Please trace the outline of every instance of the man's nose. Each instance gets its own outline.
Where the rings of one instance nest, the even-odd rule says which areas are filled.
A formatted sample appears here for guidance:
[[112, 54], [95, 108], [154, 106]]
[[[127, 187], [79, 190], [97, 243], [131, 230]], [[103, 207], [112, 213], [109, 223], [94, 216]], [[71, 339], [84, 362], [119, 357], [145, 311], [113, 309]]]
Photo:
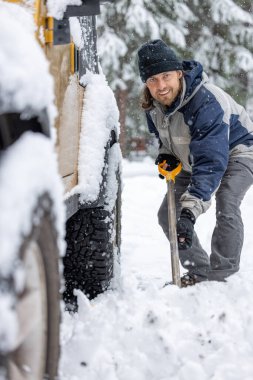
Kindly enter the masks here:
[[158, 90], [163, 90], [166, 86], [166, 82], [161, 78], [159, 78], [157, 82], [157, 86]]

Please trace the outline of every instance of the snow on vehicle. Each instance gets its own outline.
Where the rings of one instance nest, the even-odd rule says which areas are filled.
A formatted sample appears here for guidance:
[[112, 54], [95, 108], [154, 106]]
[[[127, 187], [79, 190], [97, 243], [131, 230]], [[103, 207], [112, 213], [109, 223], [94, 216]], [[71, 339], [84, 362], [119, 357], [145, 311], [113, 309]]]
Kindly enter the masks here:
[[96, 29], [95, 18], [100, 8], [99, 0], [74, 1], [44, 0], [0, 0], [0, 232], [0, 379], [17, 380], [41, 380], [45, 377], [51, 380], [56, 379], [59, 353], [60, 302], [64, 277], [65, 281], [63, 296], [67, 310], [77, 310], [75, 289], [80, 289], [91, 299], [109, 287], [119, 260], [120, 236], [120, 196], [121, 154], [118, 141], [118, 111], [113, 94], [99, 68], [96, 47]]

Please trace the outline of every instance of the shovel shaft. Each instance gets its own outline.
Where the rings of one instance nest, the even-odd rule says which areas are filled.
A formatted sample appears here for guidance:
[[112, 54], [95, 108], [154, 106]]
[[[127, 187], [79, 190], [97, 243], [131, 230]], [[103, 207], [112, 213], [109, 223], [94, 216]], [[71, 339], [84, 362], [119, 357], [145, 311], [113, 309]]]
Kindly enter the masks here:
[[179, 260], [178, 245], [177, 241], [176, 218], [175, 193], [174, 195], [174, 182], [173, 180], [169, 180], [168, 182], [167, 180], [167, 190], [168, 212], [169, 235], [171, 254], [172, 277], [173, 281], [173, 283], [178, 286], [181, 287], [180, 269]]

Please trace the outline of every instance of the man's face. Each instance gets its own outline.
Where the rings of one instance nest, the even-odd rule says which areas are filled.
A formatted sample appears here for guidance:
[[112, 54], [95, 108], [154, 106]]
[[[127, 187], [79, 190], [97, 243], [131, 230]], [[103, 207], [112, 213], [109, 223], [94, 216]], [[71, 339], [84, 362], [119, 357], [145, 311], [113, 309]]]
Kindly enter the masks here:
[[182, 71], [168, 71], [152, 76], [147, 79], [146, 84], [153, 98], [163, 105], [170, 106], [174, 101], [180, 93], [181, 87], [180, 78], [183, 76]]

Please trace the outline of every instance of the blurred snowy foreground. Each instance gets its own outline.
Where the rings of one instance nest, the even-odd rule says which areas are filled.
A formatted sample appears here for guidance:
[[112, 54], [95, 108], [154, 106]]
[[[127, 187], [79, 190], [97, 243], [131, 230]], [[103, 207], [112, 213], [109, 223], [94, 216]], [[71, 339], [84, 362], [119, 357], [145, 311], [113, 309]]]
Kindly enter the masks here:
[[[115, 289], [107, 292], [90, 302], [79, 292], [79, 313], [73, 316], [64, 313], [62, 332], [62, 354], [60, 370], [60, 379], [65, 380], [237, 380], [253, 380], [253, 304], [252, 300], [253, 278], [253, 257], [252, 253], [253, 241], [252, 230], [253, 202], [253, 187], [248, 193], [242, 206], [242, 211], [245, 227], [245, 241], [243, 249], [240, 272], [230, 277], [227, 283], [208, 282], [184, 289], [173, 286], [163, 287], [164, 282], [171, 279], [169, 245], [157, 223], [157, 211], [166, 189], [166, 184], [157, 177], [156, 168], [150, 160], [139, 163], [123, 162], [123, 225], [122, 262], [121, 271], [115, 284]], [[196, 227], [203, 246], [210, 252], [210, 240], [215, 221], [214, 216], [215, 210], [214, 206], [198, 219]]]

